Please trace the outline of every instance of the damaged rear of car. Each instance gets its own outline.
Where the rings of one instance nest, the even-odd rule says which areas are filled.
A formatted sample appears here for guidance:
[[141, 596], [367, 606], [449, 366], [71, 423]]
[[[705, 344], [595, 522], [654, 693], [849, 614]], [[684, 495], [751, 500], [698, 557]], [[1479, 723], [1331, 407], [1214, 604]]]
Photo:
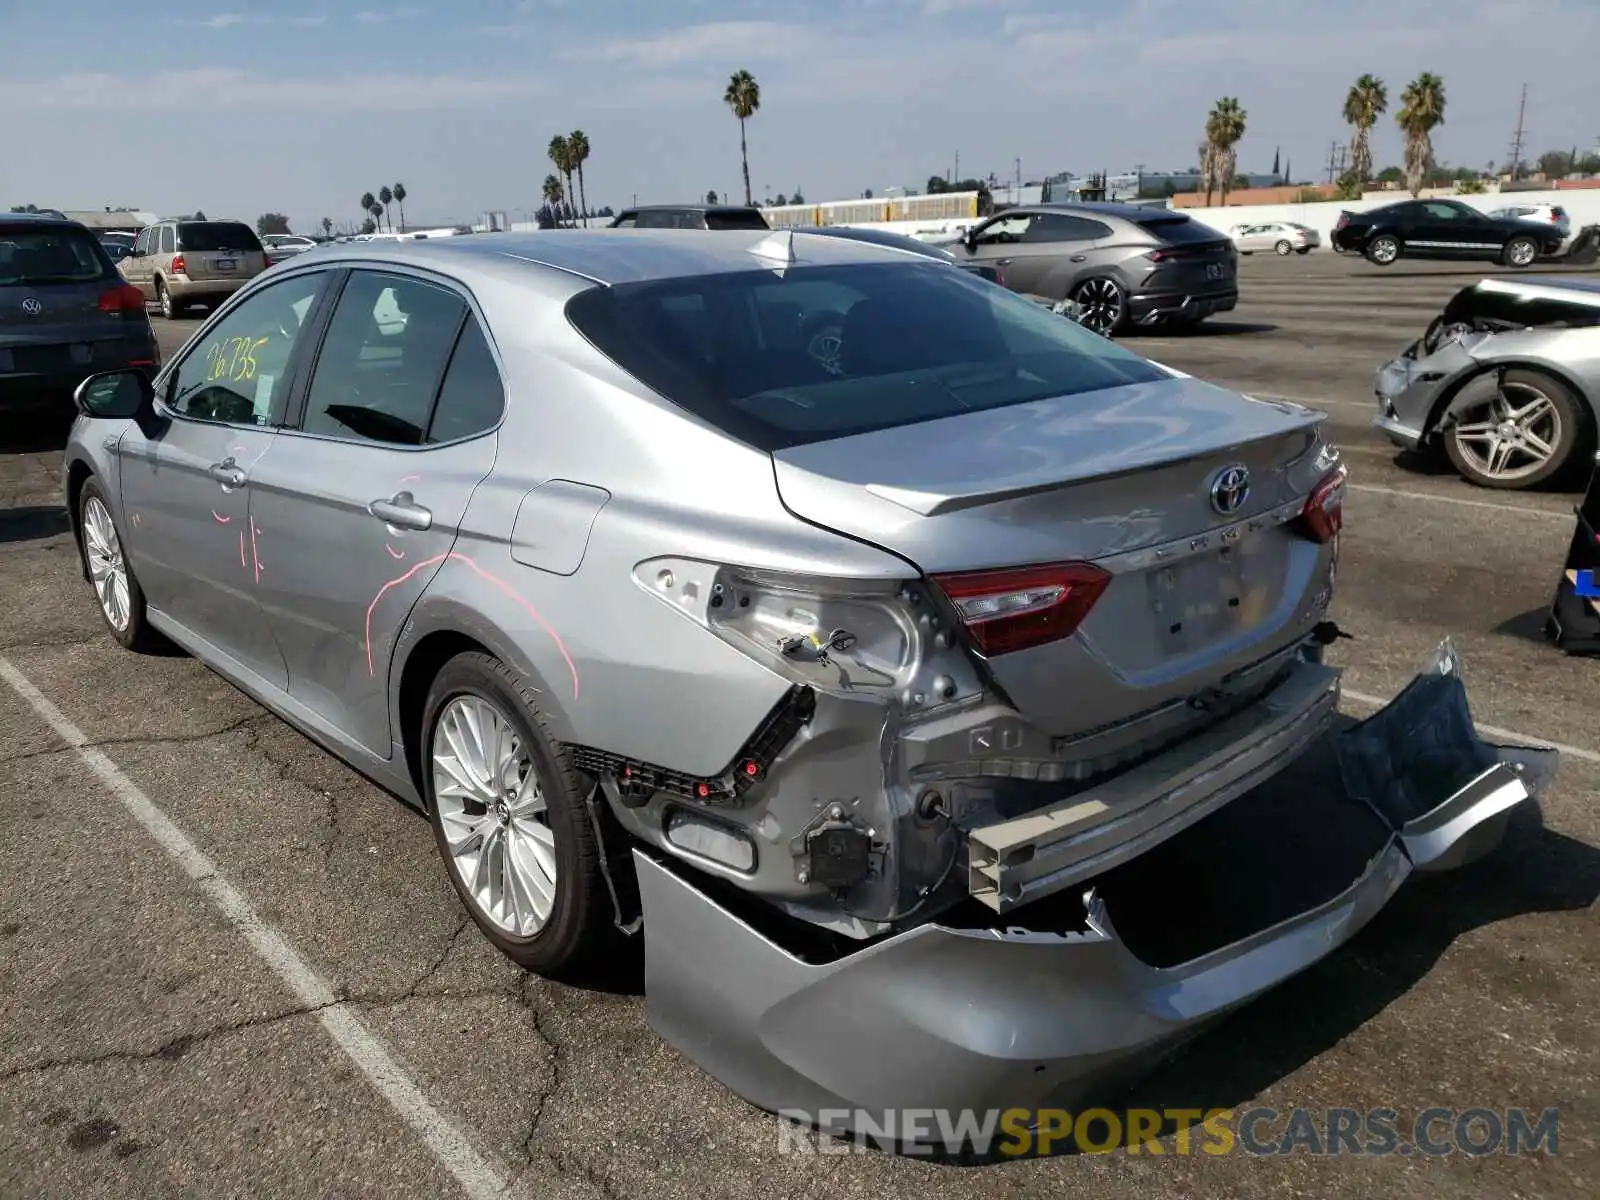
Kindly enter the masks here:
[[1596, 415], [1600, 408], [1600, 282], [1579, 276], [1488, 278], [1457, 293], [1419, 339], [1376, 373], [1377, 428], [1403, 450], [1442, 450], [1461, 477], [1479, 486], [1503, 489], [1529, 488], [1561, 476], [1591, 460], [1596, 444]]

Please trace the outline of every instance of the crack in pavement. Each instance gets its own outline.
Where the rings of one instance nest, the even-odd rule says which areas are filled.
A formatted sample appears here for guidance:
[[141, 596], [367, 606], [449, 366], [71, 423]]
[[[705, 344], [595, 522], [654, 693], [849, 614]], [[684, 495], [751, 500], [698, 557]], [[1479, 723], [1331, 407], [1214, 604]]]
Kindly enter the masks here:
[[[534, 1165], [541, 1152], [535, 1145], [546, 1107], [562, 1083], [562, 1052], [559, 1044], [545, 1027], [540, 1008], [531, 993], [532, 987], [541, 980], [531, 972], [524, 971], [512, 995], [515, 1002], [528, 1013], [534, 1034], [549, 1050], [548, 1062], [551, 1075], [549, 1084], [535, 1092], [526, 1133], [521, 1144], [522, 1164], [516, 1170], [506, 1188], [508, 1194], [513, 1192]], [[543, 1154], [559, 1172], [569, 1173], [552, 1152], [545, 1150]], [[580, 1167], [580, 1175], [589, 1168]]]
[[20, 641], [0, 644], [0, 653], [9, 653], [20, 650], [56, 648], [73, 648], [103, 641], [106, 635], [101, 632], [77, 639], [46, 640], [34, 639], [27, 639]]
[[0, 764], [18, 763], [37, 758], [115, 746], [149, 746], [165, 744], [181, 744], [201, 742], [245, 728], [252, 724], [274, 716], [270, 712], [262, 711], [236, 720], [226, 725], [205, 731], [183, 734], [158, 734], [111, 737], [89, 741], [81, 744], [51, 747], [0, 758]]

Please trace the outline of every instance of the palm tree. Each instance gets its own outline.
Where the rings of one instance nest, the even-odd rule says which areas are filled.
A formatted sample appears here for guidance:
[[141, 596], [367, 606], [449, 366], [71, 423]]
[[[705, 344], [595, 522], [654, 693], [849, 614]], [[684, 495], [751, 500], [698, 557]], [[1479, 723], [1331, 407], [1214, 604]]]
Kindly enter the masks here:
[[1235, 97], [1223, 97], [1217, 101], [1208, 117], [1206, 127], [1207, 144], [1210, 149], [1211, 169], [1207, 178], [1208, 204], [1213, 184], [1220, 187], [1222, 202], [1225, 206], [1237, 176], [1237, 157], [1235, 147], [1245, 132], [1247, 114]]
[[333, 222], [331, 218], [325, 216], [321, 221], [321, 227], [325, 238], [331, 236], [333, 226]]
[[371, 215], [375, 223], [376, 230], [381, 232], [383, 228], [384, 207], [380, 201], [375, 200], [370, 210]]
[[1206, 207], [1210, 207], [1217, 183], [1215, 170], [1216, 148], [1209, 139], [1208, 133], [1208, 140], [1200, 144], [1197, 149], [1200, 175], [1200, 181], [1204, 184], [1206, 199]]
[[1433, 163], [1432, 130], [1443, 123], [1446, 100], [1444, 86], [1440, 78], [1429, 72], [1423, 72], [1405, 88], [1396, 120], [1405, 136], [1403, 169], [1407, 188], [1414, 198], [1419, 196], [1428, 171]]
[[744, 185], [747, 206], [753, 206], [746, 137], [746, 121], [760, 109], [760, 91], [758, 83], [748, 70], [740, 70], [732, 73], [724, 95], [724, 101], [739, 121], [741, 144], [741, 155]]
[[[392, 191], [387, 185], [380, 188], [377, 197], [378, 201], [381, 206], [385, 220], [388, 220], [388, 209], [394, 198]], [[389, 221], [389, 231], [393, 231], [392, 221]]]
[[565, 197], [561, 179], [555, 174], [550, 174], [545, 177], [542, 187], [542, 198], [545, 202], [547, 208], [558, 217], [559, 213], [559, 207]]
[[371, 191], [363, 193], [360, 202], [360, 206], [365, 218], [370, 218], [377, 204], [377, 199]]
[[406, 227], [403, 205], [407, 195], [406, 187], [403, 183], [398, 182], [393, 185], [392, 192], [393, 198], [400, 210], [401, 231], [404, 232]]
[[1364, 185], [1371, 178], [1372, 162], [1370, 147], [1370, 132], [1379, 116], [1387, 110], [1387, 93], [1385, 84], [1372, 74], [1362, 74], [1350, 89], [1344, 102], [1343, 118], [1355, 130], [1350, 145], [1350, 170], [1355, 180]]
[[587, 225], [588, 213], [584, 186], [583, 171], [584, 163], [590, 155], [590, 143], [582, 130], [575, 130], [566, 138], [570, 161], [577, 174], [578, 190], [578, 207], [583, 218], [583, 225]]
[[551, 138], [547, 151], [549, 159], [555, 166], [563, 182], [565, 196], [570, 198], [573, 192], [572, 183], [573, 164], [571, 147], [567, 138], [558, 135]]

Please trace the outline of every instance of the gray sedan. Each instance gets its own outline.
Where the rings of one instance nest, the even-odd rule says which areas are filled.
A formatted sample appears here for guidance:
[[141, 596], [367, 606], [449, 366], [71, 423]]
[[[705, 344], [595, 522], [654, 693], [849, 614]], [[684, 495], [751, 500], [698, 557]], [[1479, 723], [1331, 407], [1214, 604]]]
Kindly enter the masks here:
[[[1346, 471], [1312, 410], [1240, 396], [1172, 372], [950, 265], [845, 238], [774, 232], [606, 231], [335, 246], [285, 262], [233, 296], [159, 374], [108, 372], [84, 383], [63, 474], [83, 560], [112, 637], [131, 649], [168, 637], [340, 757], [427, 813], [452, 885], [484, 936], [524, 968], [565, 975], [643, 929], [650, 1019], [662, 1034], [745, 1096], [770, 1109], [1039, 1102], [1117, 1062], [1141, 1062], [1204, 1021], [1309, 965], [1356, 930], [1410, 872], [1460, 860], [1459, 838], [1528, 795], [1480, 750], [1423, 789], [1343, 804], [1370, 847], [1337, 895], [1311, 898], [1289, 919], [1177, 965], [1142, 963], [1112, 922], [1139, 923], [1137, 896], [1105, 882], [1294, 760], [1331, 726], [1340, 673], [1323, 662]], [[836, 358], [811, 354], [807, 331], [824, 318], [841, 330]]]

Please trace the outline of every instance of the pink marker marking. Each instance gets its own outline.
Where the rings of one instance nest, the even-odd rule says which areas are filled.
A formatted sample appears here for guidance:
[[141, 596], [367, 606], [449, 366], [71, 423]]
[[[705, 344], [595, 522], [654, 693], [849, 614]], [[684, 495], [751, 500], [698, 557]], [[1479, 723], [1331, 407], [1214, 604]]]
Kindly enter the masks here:
[[245, 552], [245, 535], [242, 529], [239, 533], [239, 551], [241, 566], [243, 568], [247, 567]]
[[392, 559], [399, 560], [404, 559], [405, 555], [403, 551], [396, 551], [393, 547], [386, 544], [386, 549]]
[[376, 594], [366, 610], [364, 639], [370, 678], [375, 675], [371, 636], [371, 622], [374, 611], [386, 593], [410, 579], [425, 569], [452, 560], [459, 561], [483, 580], [494, 586], [525, 611], [553, 640], [567, 667], [571, 678], [574, 702], [579, 698], [580, 684], [578, 671], [561, 638], [529, 602], [504, 581], [486, 571], [465, 555], [450, 551], [417, 563], [401, 575], [385, 583]]
[[132, 515], [132, 522], [135, 527], [139, 527], [141, 518], [139, 512], [134, 512]]
[[398, 482], [403, 483], [414, 481], [420, 481], [422, 476], [413, 474], [402, 477]]
[[257, 551], [257, 535], [259, 531], [252, 518], [251, 523], [250, 539], [251, 553], [254, 565], [255, 582], [259, 583], [263, 567]]
[[217, 522], [223, 524], [230, 523], [232, 518], [229, 516], [224, 516], [217, 513], [213, 508], [212, 515]]

